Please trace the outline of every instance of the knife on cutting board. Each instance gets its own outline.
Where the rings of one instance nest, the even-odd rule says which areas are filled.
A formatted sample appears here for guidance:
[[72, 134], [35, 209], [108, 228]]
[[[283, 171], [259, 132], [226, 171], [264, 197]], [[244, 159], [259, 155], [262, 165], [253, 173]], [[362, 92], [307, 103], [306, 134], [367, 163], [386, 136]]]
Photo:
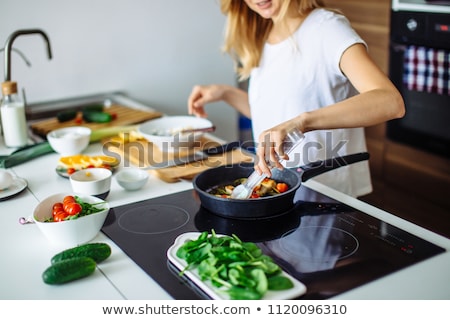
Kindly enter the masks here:
[[182, 165], [207, 159], [208, 157], [225, 153], [231, 151], [240, 147], [240, 143], [241, 142], [237, 141], [232, 142], [217, 146], [202, 150], [200, 150], [186, 156], [179, 157], [172, 159], [159, 163], [152, 164], [149, 166], [140, 169], [147, 170], [155, 170], [167, 168]]

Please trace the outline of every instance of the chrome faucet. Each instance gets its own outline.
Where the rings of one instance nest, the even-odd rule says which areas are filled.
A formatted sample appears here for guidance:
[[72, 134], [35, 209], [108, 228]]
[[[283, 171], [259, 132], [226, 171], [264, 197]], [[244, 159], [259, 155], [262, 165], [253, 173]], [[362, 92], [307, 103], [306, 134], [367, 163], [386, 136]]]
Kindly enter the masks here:
[[4, 68], [5, 82], [11, 80], [11, 54], [12, 46], [14, 41], [18, 36], [32, 34], [39, 34], [43, 37], [46, 42], [47, 46], [48, 58], [52, 60], [52, 55], [49, 38], [44, 31], [37, 29], [26, 29], [24, 30], [18, 30], [12, 33], [8, 38], [6, 42], [4, 50], [5, 50], [5, 58], [4, 62], [5, 64]]

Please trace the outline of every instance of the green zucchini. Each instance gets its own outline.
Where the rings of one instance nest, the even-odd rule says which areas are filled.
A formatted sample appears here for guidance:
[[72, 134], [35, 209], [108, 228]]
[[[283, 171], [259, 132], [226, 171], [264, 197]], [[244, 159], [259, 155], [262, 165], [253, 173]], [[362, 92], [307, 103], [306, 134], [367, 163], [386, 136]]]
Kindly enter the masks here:
[[112, 116], [110, 113], [97, 111], [87, 111], [83, 112], [83, 120], [87, 122], [104, 123], [111, 122], [112, 120]]
[[89, 243], [82, 245], [65, 250], [55, 255], [51, 259], [51, 265], [59, 262], [65, 260], [77, 257], [88, 257], [92, 259], [97, 263], [99, 263], [107, 259], [111, 254], [111, 249], [109, 245], [105, 243]]
[[76, 118], [77, 114], [77, 111], [73, 109], [69, 109], [71, 110], [66, 110], [58, 112], [56, 116], [58, 121], [60, 122], [64, 122], [69, 121]]
[[29, 145], [18, 149], [9, 155], [0, 156], [0, 168], [9, 168], [27, 161], [37, 157], [43, 155], [54, 152], [48, 141], [44, 141], [33, 145]]
[[92, 274], [95, 270], [96, 266], [96, 262], [92, 258], [86, 257], [75, 257], [77, 258], [66, 259], [51, 265], [43, 272], [42, 277], [44, 283], [49, 284], [61, 284], [82, 278], [86, 277]]

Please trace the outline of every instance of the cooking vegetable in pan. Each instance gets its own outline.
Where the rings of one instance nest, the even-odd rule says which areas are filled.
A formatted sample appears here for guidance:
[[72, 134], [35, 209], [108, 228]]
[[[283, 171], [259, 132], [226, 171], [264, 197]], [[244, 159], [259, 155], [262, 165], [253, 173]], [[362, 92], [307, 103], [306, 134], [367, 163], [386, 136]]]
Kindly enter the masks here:
[[217, 197], [209, 192], [216, 186], [221, 185], [226, 182], [250, 176], [254, 171], [254, 164], [250, 163], [243, 163], [217, 167], [206, 170], [195, 177], [193, 181], [194, 188], [197, 193], [203, 207], [213, 213], [224, 217], [240, 219], [258, 219], [276, 216], [287, 212], [294, 207], [294, 197], [296, 192], [304, 181], [323, 173], [358, 162], [368, 160], [369, 154], [364, 152], [337, 157], [310, 163], [297, 168], [280, 170], [274, 169], [270, 178], [287, 184], [288, 189], [284, 192], [270, 196], [268, 195], [254, 199], [238, 199]]
[[[255, 187], [250, 198], [257, 198], [279, 194], [288, 191], [289, 187], [287, 183], [268, 178], [265, 178], [259, 185]], [[208, 192], [211, 194], [223, 198], [230, 198], [233, 190], [235, 187], [245, 182], [246, 178], [239, 178], [230, 183], [228, 183], [214, 187]]]

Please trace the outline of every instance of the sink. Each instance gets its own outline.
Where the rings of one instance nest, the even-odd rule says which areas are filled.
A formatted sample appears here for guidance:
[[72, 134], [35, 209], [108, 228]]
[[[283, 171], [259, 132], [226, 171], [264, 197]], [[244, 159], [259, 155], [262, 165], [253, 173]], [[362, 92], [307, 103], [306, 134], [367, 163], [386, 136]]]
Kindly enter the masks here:
[[124, 95], [122, 92], [112, 92], [110, 93], [106, 93], [84, 96], [75, 97], [51, 101], [27, 104], [26, 109], [26, 116], [27, 120], [36, 120], [48, 118], [56, 116], [58, 112], [69, 109], [82, 110], [84, 107], [92, 105], [98, 105], [109, 106], [112, 104], [119, 104]]

